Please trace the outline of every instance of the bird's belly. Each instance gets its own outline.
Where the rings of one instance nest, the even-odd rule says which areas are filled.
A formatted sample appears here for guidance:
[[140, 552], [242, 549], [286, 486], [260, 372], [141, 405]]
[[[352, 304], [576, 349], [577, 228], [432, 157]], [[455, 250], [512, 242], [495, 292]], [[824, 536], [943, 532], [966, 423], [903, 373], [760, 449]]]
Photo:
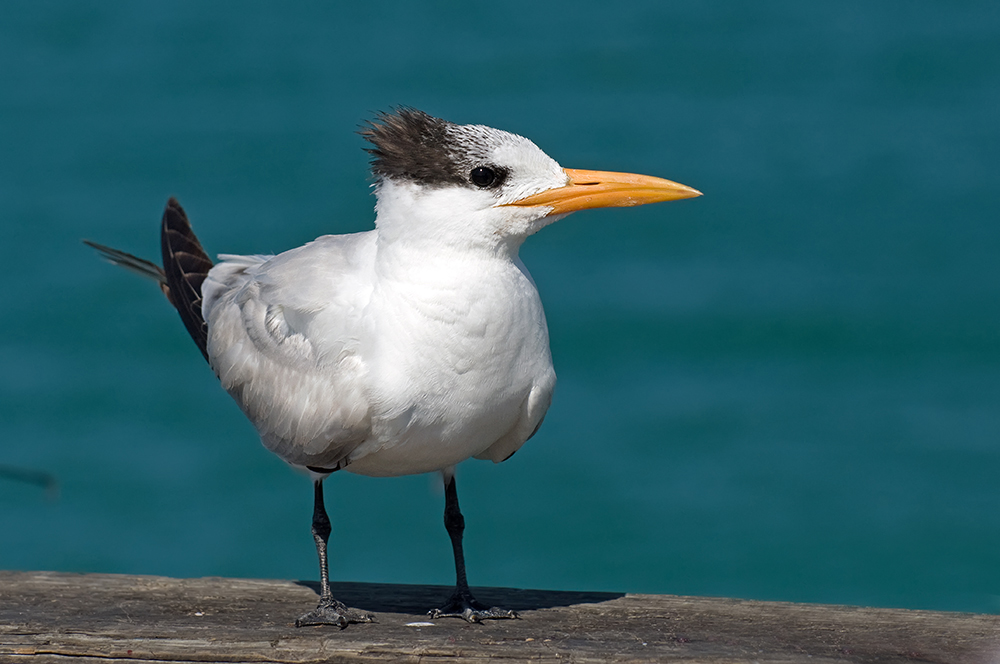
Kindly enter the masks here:
[[[372, 436], [350, 455], [347, 470], [368, 475], [402, 475], [440, 470], [482, 453], [502, 437], [520, 437], [517, 446], [532, 433], [544, 414], [555, 378], [543, 322], [537, 325], [488, 330], [485, 334], [451, 335], [452, 343], [439, 343], [446, 330], [440, 330], [422, 346], [407, 343], [391, 350], [384, 347], [380, 355], [387, 361], [375, 367], [372, 384], [378, 386], [372, 400]], [[538, 398], [539, 391], [544, 391], [543, 399]]]
[[417, 405], [400, 417], [383, 424], [394, 433], [385, 438], [376, 436], [362, 445], [353, 453], [345, 470], [369, 476], [394, 476], [429, 472], [451, 467], [485, 450], [496, 440], [517, 426], [526, 396], [495, 403], [491, 407], [478, 409], [432, 409]]
[[518, 429], [525, 429], [524, 439], [534, 430], [538, 421], [544, 413], [531, 412], [527, 407], [530, 396], [538, 383], [545, 383], [552, 372], [550, 363], [547, 369], [541, 366], [537, 377], [526, 373], [517, 376], [499, 375], [486, 376], [479, 372], [449, 376], [450, 380], [438, 382], [434, 388], [414, 393], [400, 394], [398, 400], [388, 400], [373, 415], [371, 438], [351, 453], [347, 470], [364, 475], [383, 476], [421, 473], [444, 469], [481, 453], [499, 439]]

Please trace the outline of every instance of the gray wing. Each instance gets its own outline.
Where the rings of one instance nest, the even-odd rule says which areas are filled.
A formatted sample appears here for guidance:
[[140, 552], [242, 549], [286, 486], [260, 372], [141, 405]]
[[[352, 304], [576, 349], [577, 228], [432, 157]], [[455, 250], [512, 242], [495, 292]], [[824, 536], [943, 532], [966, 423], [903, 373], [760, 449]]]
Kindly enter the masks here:
[[346, 465], [349, 454], [369, 436], [371, 429], [370, 408], [365, 383], [366, 369], [359, 351], [363, 311], [371, 292], [370, 268], [374, 253], [374, 233], [361, 233], [347, 236], [327, 236], [278, 256], [222, 256], [205, 281], [203, 311], [208, 324], [207, 355], [220, 380], [256, 427], [266, 447], [293, 465], [334, 468]]

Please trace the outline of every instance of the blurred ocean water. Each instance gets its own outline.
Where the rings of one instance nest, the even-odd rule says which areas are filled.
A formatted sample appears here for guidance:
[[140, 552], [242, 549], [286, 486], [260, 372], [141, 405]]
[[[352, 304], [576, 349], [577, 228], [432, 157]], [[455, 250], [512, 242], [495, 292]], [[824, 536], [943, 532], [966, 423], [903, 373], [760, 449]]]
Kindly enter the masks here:
[[[786, 1], [761, 5], [671, 2], [471, 5], [441, 2], [273, 5], [258, 3], [11, 2], [0, 25], [0, 181], [6, 287], [0, 290], [0, 469], [44, 471], [58, 480], [58, 495], [0, 472], [0, 568], [315, 579], [310, 485], [262, 448], [252, 429], [217, 383], [156, 287], [97, 261], [79, 239], [89, 238], [152, 258], [158, 256], [157, 222], [168, 195], [178, 195], [210, 253], [277, 253], [324, 234], [366, 230], [374, 217], [360, 124], [377, 111], [408, 104], [457, 122], [489, 124], [528, 136], [564, 166], [642, 172], [677, 180], [706, 192], [702, 199], [636, 209], [581, 212], [529, 239], [521, 254], [543, 293], [559, 380], [554, 404], [539, 434], [504, 465], [470, 461], [459, 469], [471, 583], [485, 585], [672, 593], [1000, 612], [1000, 204], [1000, 6], [985, 1], [806, 4]], [[334, 530], [333, 577], [346, 580], [449, 584], [453, 575], [437, 477], [370, 479], [340, 473], [325, 484]]]

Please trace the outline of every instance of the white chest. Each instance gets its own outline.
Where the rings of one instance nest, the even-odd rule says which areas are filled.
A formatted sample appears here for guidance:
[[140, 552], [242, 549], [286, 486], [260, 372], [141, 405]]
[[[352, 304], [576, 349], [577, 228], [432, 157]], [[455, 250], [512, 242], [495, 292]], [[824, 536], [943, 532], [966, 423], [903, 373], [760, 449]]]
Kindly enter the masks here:
[[509, 261], [492, 260], [466, 264], [427, 265], [406, 273], [406, 280], [384, 279], [376, 287], [366, 315], [366, 324], [381, 331], [367, 336], [365, 347], [372, 407], [373, 441], [358, 449], [358, 472], [380, 474], [368, 465], [406, 463], [410, 472], [442, 468], [479, 453], [512, 431], [536, 426], [524, 419], [540, 420], [544, 412], [529, 412], [525, 405], [532, 390], [551, 390], [554, 379], [544, 314], [536, 289], [522, 266]]

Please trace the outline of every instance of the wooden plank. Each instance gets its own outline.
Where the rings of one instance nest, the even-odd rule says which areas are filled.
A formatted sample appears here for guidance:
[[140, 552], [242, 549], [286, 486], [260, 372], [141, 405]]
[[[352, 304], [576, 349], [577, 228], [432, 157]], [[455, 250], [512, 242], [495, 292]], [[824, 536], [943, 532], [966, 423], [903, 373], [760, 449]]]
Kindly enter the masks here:
[[425, 610], [441, 603], [451, 590], [443, 587], [350, 583], [335, 584], [335, 594], [348, 604], [377, 613], [377, 623], [354, 625], [343, 631], [332, 627], [295, 628], [292, 621], [316, 602], [315, 584], [285, 581], [213, 578], [177, 579], [164, 577], [36, 572], [0, 572], [0, 662], [131, 661], [184, 662], [318, 662], [439, 661], [630, 662], [666, 661], [720, 663], [751, 662], [952, 662], [962, 664], [1000, 663], [1000, 616], [632, 594], [540, 591], [493, 588], [476, 589], [482, 601], [520, 610], [523, 618], [471, 625], [457, 619], [427, 620]]

